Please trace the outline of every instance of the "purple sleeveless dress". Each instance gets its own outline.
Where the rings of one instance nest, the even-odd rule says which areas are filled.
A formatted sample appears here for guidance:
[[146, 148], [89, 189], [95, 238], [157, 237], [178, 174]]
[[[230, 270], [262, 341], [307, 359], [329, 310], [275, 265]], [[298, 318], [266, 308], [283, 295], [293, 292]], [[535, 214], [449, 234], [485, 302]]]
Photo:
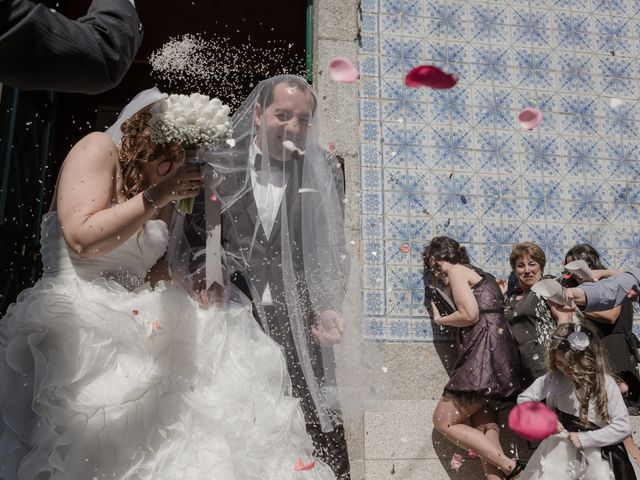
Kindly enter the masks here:
[[473, 401], [485, 398], [500, 400], [508, 399], [520, 391], [519, 353], [504, 316], [504, 311], [501, 300], [502, 294], [494, 278], [485, 272], [477, 271], [483, 278], [472, 288], [479, 307], [479, 320], [474, 325], [457, 329], [457, 339], [459, 356], [454, 366], [448, 383], [444, 389], [446, 393]]

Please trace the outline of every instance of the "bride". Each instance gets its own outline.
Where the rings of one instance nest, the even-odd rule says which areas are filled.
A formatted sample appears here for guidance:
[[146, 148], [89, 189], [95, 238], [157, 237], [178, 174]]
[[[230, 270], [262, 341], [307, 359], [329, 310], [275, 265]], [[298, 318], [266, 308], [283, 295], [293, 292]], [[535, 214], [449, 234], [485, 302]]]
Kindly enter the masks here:
[[307, 436], [299, 403], [292, 397], [284, 359], [278, 347], [255, 323], [248, 303], [200, 308], [187, 292], [169, 281], [165, 259], [173, 201], [196, 196], [202, 186], [198, 166], [184, 165], [182, 149], [177, 145], [154, 145], [149, 138], [150, 106], [165, 97], [156, 88], [140, 93], [125, 109], [116, 124], [105, 133], [90, 133], [72, 148], [62, 166], [51, 211], [42, 218], [41, 243], [44, 274], [35, 286], [23, 292], [0, 323], [0, 480], [152, 479], [156, 480], [334, 478], [326, 465], [311, 458], [312, 444]]

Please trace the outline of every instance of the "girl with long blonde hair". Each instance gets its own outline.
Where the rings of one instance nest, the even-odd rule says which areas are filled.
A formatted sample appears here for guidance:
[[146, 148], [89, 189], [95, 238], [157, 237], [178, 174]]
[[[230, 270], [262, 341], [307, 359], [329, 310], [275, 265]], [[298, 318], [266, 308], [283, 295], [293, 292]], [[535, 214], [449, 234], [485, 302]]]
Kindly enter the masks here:
[[626, 479], [636, 479], [636, 473], [622, 442], [632, 431], [626, 407], [614, 377], [606, 373], [605, 357], [600, 342], [590, 329], [582, 324], [569, 323], [559, 325], [553, 334], [548, 354], [549, 372], [538, 379], [518, 397], [518, 403], [546, 400], [547, 406], [556, 411], [559, 420], [557, 433], [544, 440], [531, 458], [521, 478], [530, 480], [539, 479], [567, 480], [579, 478], [583, 480]]

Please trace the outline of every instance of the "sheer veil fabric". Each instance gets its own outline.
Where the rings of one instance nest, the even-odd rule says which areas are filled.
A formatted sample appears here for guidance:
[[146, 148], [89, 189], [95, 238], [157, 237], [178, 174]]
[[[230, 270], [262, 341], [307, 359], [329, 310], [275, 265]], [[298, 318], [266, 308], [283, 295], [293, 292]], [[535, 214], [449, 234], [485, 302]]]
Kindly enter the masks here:
[[[344, 176], [340, 159], [321, 148], [319, 138], [320, 124], [318, 98], [303, 78], [285, 75], [260, 82], [233, 116], [234, 148], [224, 152], [207, 152], [205, 160], [211, 178], [216, 178], [217, 199], [222, 205], [223, 245], [229, 277], [253, 299], [255, 315], [266, 332], [283, 344], [295, 386], [296, 370], [309, 390], [301, 395], [307, 423], [319, 423], [323, 431], [329, 431], [343, 422], [341, 405], [348, 405], [355, 415], [361, 413], [368, 376], [363, 360], [359, 318], [344, 317], [344, 311], [357, 312], [355, 308], [345, 309], [345, 295], [349, 280], [350, 260], [347, 250], [344, 225]], [[329, 330], [337, 320], [335, 314], [344, 320], [344, 334], [335, 346], [320, 343], [313, 335], [313, 328], [324, 321]], [[283, 103], [273, 102], [284, 89], [284, 97], [298, 99]], [[340, 382], [336, 382], [336, 356], [341, 361]], [[202, 224], [202, 217], [188, 220], [196, 224]], [[198, 257], [202, 252], [195, 249], [190, 258]], [[190, 269], [197, 270], [197, 260]]]

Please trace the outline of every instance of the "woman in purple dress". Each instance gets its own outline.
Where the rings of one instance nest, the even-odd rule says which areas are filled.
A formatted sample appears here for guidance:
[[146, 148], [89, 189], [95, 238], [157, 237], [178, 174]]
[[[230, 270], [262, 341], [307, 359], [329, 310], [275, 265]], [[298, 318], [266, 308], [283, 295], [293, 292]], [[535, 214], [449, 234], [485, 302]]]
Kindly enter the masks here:
[[[483, 468], [487, 479], [515, 478], [524, 468], [524, 464], [505, 455], [500, 444], [496, 409], [493, 404], [511, 397], [519, 391], [519, 372], [518, 351], [505, 320], [501, 300], [502, 294], [493, 276], [471, 265], [465, 248], [451, 238], [442, 236], [433, 238], [424, 253], [425, 268], [430, 269], [440, 279], [457, 309], [448, 315], [441, 315], [435, 304], [431, 304], [432, 318], [438, 325], [457, 328], [458, 357], [443, 394], [433, 414], [434, 427], [455, 445], [474, 450], [482, 459]], [[465, 424], [468, 418], [471, 422], [471, 426]]]

